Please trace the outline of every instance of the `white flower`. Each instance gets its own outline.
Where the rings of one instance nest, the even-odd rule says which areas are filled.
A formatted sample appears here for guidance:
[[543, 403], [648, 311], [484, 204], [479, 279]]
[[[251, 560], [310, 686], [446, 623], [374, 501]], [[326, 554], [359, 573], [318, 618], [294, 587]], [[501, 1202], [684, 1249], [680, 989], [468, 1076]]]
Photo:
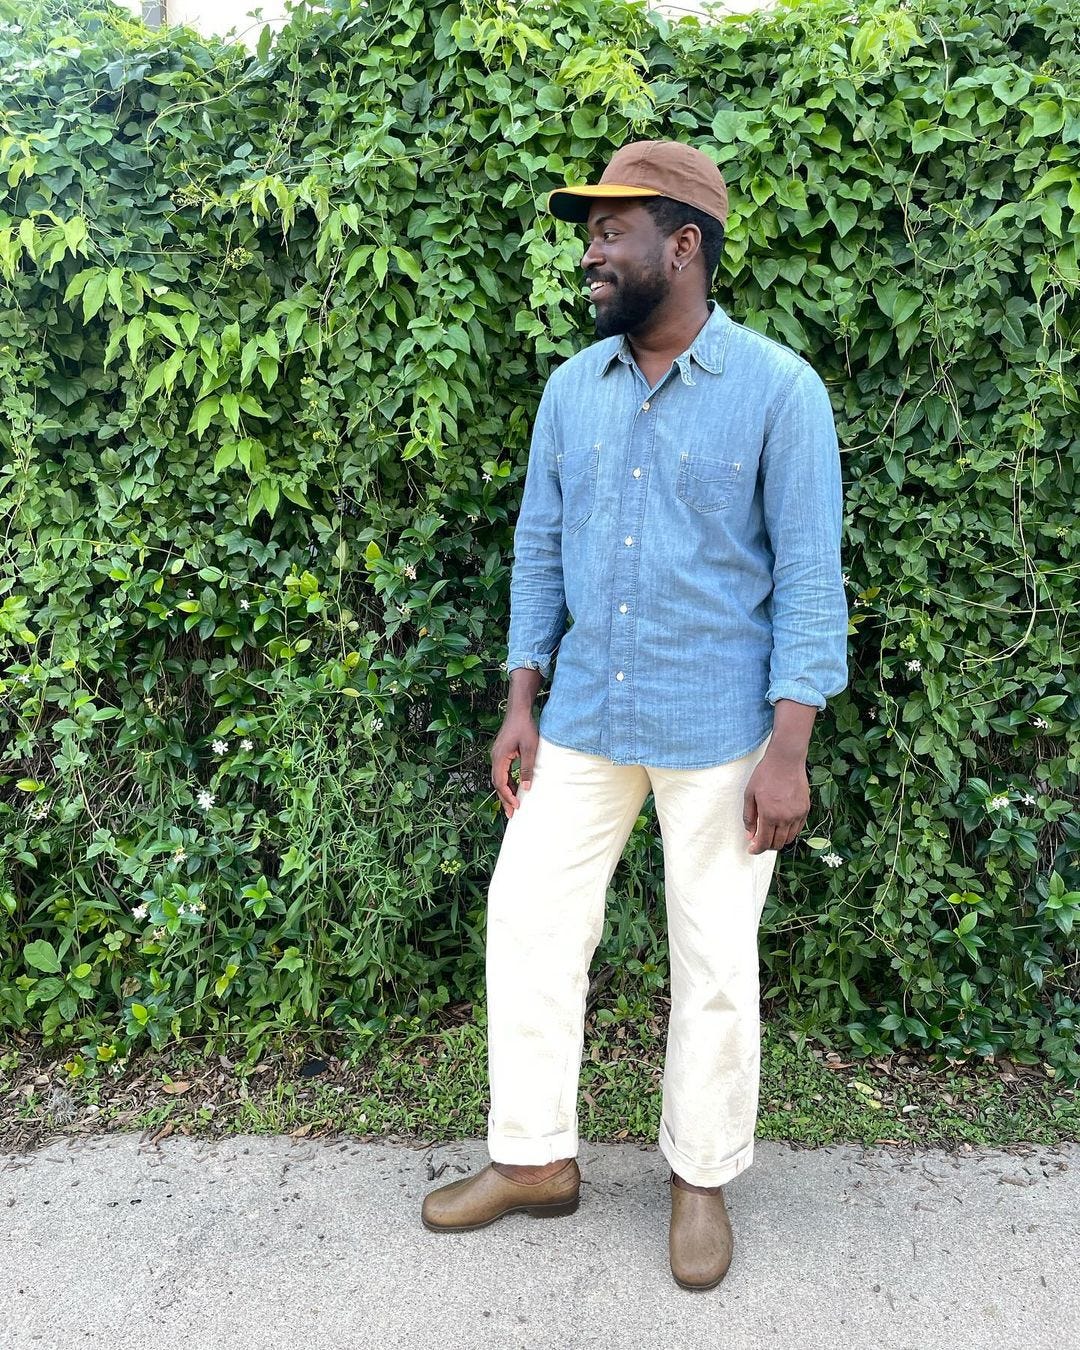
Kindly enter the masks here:
[[1049, 722], [1040, 716], [1038, 716], [1033, 719], [1033, 724], [1036, 728], [1045, 729], [1049, 727]]
[[408, 603], [406, 603], [395, 607], [403, 618], [407, 616], [411, 613], [411, 608]]
[[24, 672], [18, 676], [18, 682], [29, 685], [30, 681], [30, 678], [28, 674]]
[[831, 868], [839, 868], [843, 863], [842, 857], [834, 852], [822, 855], [821, 861]]
[[404, 567], [403, 571], [405, 576], [409, 579], [416, 579], [416, 569], [414, 565], [410, 564]]
[[1026, 793], [1021, 798], [1021, 802], [1026, 806], [1032, 806], [1036, 805], [1036, 799], [1031, 793]]
[[172, 855], [173, 861], [178, 863], [186, 860], [187, 855], [185, 849], [182, 847], [178, 847]]
[[492, 475], [486, 472], [482, 475], [483, 481], [488, 482], [492, 482]]
[[991, 798], [987, 803], [987, 809], [992, 811], [1007, 809], [1010, 804], [1010, 798], [1006, 795], [998, 795]]
[[382, 718], [374, 718], [372, 722], [372, 730], [377, 732], [382, 730], [384, 725]]
[[186, 598], [190, 599], [193, 598], [193, 592], [190, 588], [186, 592]]
[[139, 919], [145, 918], [148, 912], [148, 906], [144, 903], [136, 907], [132, 911], [132, 917]]
[[249, 608], [249, 602], [246, 598], [242, 598], [239, 603], [240, 609], [243, 611], [247, 611]]
[[913, 659], [906, 663], [906, 667], [909, 672], [918, 672], [922, 670], [921, 661], [917, 659]]
[[197, 800], [198, 804], [202, 809], [207, 810], [211, 809], [214, 805], [215, 797], [209, 791], [203, 790], [198, 793]]
[[227, 741], [219, 739], [215, 739], [212, 744], [212, 748], [215, 754], [219, 755], [224, 755], [228, 749], [228, 745]]
[[843, 572], [842, 577], [842, 581], [845, 586], [850, 585], [850, 579], [849, 574]]
[[862, 597], [856, 597], [854, 603], [855, 607], [862, 607], [865, 603]]
[[869, 708], [867, 716], [872, 720], [876, 720], [877, 716], [877, 708]]
[[241, 742], [241, 748], [245, 751], [251, 751], [253, 748], [253, 741], [249, 738], [244, 738]]

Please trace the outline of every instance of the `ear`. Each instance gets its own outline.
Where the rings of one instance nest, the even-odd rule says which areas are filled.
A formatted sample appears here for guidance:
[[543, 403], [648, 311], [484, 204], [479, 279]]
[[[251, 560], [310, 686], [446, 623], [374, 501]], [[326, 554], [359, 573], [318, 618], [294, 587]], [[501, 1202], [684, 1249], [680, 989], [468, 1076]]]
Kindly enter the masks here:
[[701, 233], [699, 228], [692, 224], [687, 224], [679, 229], [670, 239], [674, 245], [673, 264], [677, 269], [682, 270], [700, 255]]

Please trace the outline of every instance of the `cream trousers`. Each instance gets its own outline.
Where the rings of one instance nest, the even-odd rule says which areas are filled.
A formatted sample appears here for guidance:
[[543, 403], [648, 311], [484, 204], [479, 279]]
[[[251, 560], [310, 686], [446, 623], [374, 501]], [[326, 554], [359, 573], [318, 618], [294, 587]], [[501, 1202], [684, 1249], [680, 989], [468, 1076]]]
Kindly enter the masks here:
[[667, 1038], [659, 1148], [675, 1173], [692, 1185], [719, 1186], [751, 1164], [757, 1109], [760, 1051], [757, 931], [777, 853], [750, 854], [742, 821], [744, 789], [768, 742], [738, 761], [707, 769], [679, 770], [613, 765], [609, 760], [566, 749], [540, 738], [531, 788], [508, 823], [489, 893], [486, 959], [490, 1095], [487, 1144], [493, 1162], [540, 1165], [578, 1152], [577, 1100], [589, 966], [603, 927], [606, 891], [636, 818], [651, 788], [662, 835], [671, 980], [671, 1012]]

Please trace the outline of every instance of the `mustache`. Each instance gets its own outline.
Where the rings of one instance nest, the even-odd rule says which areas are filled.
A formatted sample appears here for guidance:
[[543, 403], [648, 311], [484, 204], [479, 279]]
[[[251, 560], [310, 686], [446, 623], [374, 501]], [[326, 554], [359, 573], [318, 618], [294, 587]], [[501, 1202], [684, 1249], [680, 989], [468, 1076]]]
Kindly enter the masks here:
[[585, 284], [591, 284], [595, 282], [606, 282], [610, 284], [617, 284], [616, 279], [610, 275], [602, 275], [595, 271], [591, 270], [584, 273]]

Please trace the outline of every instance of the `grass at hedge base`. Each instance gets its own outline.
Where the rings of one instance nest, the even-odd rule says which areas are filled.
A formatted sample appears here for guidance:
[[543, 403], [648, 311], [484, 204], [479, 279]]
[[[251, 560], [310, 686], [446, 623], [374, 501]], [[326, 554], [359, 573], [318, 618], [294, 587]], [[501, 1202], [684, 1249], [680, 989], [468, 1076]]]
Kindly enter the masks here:
[[[22, 1151], [71, 1134], [143, 1130], [154, 1140], [175, 1132], [199, 1138], [238, 1134], [286, 1134], [317, 1139], [342, 1134], [368, 1138], [391, 1136], [432, 1142], [485, 1137], [487, 1102], [486, 1036], [482, 1026], [468, 1019], [439, 1029], [403, 1022], [365, 1050], [343, 1043], [323, 1053], [296, 1037], [248, 1068], [199, 1044], [133, 1055], [119, 1072], [103, 1073], [96, 1081], [72, 1081], [27, 1038], [0, 1058], [0, 1151]], [[1015, 1066], [1008, 1061], [961, 1063], [935, 1069], [913, 1054], [852, 1063], [818, 1047], [798, 1045], [799, 1035], [781, 1024], [766, 1024], [763, 1033], [762, 1080], [757, 1138], [810, 1146], [840, 1144], [966, 1147], [1056, 1143], [1080, 1138], [1080, 1112], [1075, 1085], [1062, 1085], [1044, 1066]], [[664, 1025], [660, 1016], [647, 1023], [598, 1023], [589, 1015], [579, 1097], [581, 1137], [587, 1141], [656, 1141], [659, 1122]]]

